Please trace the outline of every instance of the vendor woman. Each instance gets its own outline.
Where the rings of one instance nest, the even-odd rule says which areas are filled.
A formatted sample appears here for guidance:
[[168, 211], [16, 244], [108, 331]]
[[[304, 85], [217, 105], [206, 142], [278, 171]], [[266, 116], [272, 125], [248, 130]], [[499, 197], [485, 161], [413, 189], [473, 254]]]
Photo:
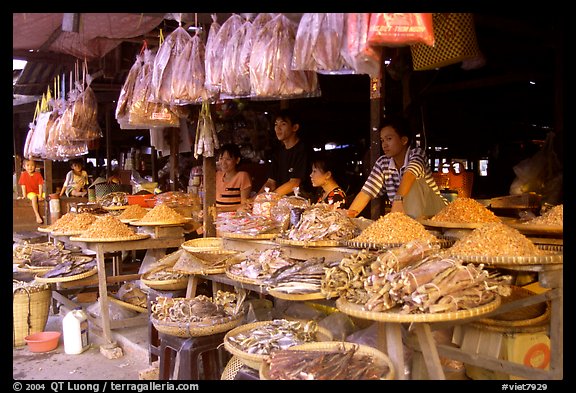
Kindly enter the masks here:
[[424, 216], [433, 216], [449, 203], [442, 195], [433, 177], [424, 150], [418, 147], [411, 147], [412, 137], [407, 120], [403, 117], [385, 118], [380, 131], [381, 144], [384, 154], [378, 158], [369, 176], [361, 190], [353, 200], [348, 211], [348, 217], [355, 217], [360, 214], [372, 199], [386, 194], [388, 198], [392, 203], [391, 212], [403, 212], [415, 219]]

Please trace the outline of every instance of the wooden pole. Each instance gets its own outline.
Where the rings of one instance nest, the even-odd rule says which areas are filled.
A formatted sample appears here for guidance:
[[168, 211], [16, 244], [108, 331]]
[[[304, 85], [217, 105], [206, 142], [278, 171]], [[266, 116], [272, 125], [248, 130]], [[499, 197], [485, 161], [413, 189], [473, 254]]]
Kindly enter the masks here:
[[[178, 168], [179, 164], [178, 160], [179, 148], [179, 128], [170, 128], [171, 132], [170, 155], [170, 190], [175, 192], [178, 176]], [[181, 122], [186, 120], [180, 119]]]
[[[106, 163], [107, 161], [106, 169], [106, 178], [109, 179], [112, 173], [111, 168], [111, 155], [112, 157], [111, 148], [111, 106], [106, 104], [105, 109], [105, 124], [106, 146]], [[119, 168], [122, 169], [124, 168]]]
[[[378, 158], [381, 154], [380, 130], [379, 129], [380, 120], [382, 115], [382, 102], [384, 101], [382, 97], [385, 91], [384, 87], [385, 83], [384, 73], [380, 70], [378, 77], [372, 77], [370, 81], [370, 155], [370, 168], [372, 168]], [[381, 198], [373, 198], [370, 204], [370, 219], [376, 219], [384, 213], [384, 204]], [[383, 66], [384, 57], [382, 54], [382, 59], [381, 70]]]
[[216, 230], [214, 222], [216, 190], [215, 189], [216, 157], [204, 157], [203, 160], [204, 193], [203, 209], [204, 223], [204, 237], [212, 237], [216, 236]]

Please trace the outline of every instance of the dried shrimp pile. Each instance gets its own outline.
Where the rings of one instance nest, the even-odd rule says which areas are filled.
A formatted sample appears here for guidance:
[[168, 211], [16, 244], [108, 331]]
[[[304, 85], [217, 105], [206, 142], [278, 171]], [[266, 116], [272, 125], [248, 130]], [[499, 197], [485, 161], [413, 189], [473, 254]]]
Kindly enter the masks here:
[[359, 230], [350, 218], [339, 213], [339, 212], [332, 209], [326, 204], [320, 203], [312, 206], [304, 210], [297, 224], [288, 231], [287, 238], [291, 240], [304, 241], [317, 241], [330, 240], [334, 241], [345, 240], [350, 240], [359, 233]]
[[96, 221], [80, 234], [82, 238], [126, 238], [133, 237], [135, 234], [134, 230], [122, 222], [117, 218], [113, 216], [104, 216]]
[[89, 213], [77, 213], [70, 222], [68, 222], [66, 226], [58, 231], [56, 232], [76, 232], [85, 230], [98, 220], [98, 218], [96, 215]]
[[348, 350], [343, 347], [336, 351], [325, 350], [321, 351], [307, 350], [278, 350], [271, 353], [265, 361], [269, 364], [270, 371], [269, 375], [270, 379], [279, 380], [378, 380], [385, 377], [389, 370], [387, 366], [377, 365], [371, 356], [357, 353], [357, 347], [353, 346]]
[[431, 219], [432, 221], [458, 223], [473, 223], [496, 222], [502, 221], [491, 211], [479, 202], [474, 199], [465, 197], [459, 197], [450, 203], [434, 216]]
[[64, 231], [67, 227], [68, 224], [75, 218], [76, 214], [77, 213], [71, 213], [69, 212], [60, 217], [56, 222], [46, 228], [52, 232], [59, 232]]
[[208, 326], [227, 322], [233, 317], [238, 316], [242, 308], [242, 304], [245, 297], [245, 293], [238, 295], [228, 292], [218, 291], [214, 299], [203, 295], [196, 296], [195, 298], [178, 298], [158, 297], [151, 307], [152, 317], [159, 321], [177, 323], [192, 323], [199, 325]]
[[182, 223], [187, 219], [173, 209], [163, 204], [156, 205], [156, 206], [145, 214], [139, 221], [146, 222], [151, 222], [174, 223]]
[[228, 338], [229, 343], [240, 350], [251, 354], [268, 355], [274, 350], [285, 349], [295, 345], [316, 341], [315, 337], [318, 327], [316, 321], [309, 321], [305, 322], [299, 321], [291, 321], [283, 319], [276, 319], [260, 325], [251, 329], [240, 332], [235, 335], [230, 335]]
[[553, 207], [540, 216], [523, 223], [523, 224], [528, 225], [542, 225], [559, 226], [563, 226], [563, 204], [560, 204]]
[[145, 216], [148, 211], [148, 210], [144, 208], [138, 204], [134, 204], [132, 205], [128, 205], [128, 206], [122, 213], [117, 216], [117, 218], [126, 220], [129, 219], [134, 219], [138, 220]]
[[468, 264], [464, 265], [461, 261], [436, 254], [430, 256], [415, 264], [409, 265], [397, 272], [386, 274], [374, 274], [366, 281], [368, 290], [371, 297], [364, 307], [368, 311], [383, 311], [401, 304], [401, 313], [428, 313], [451, 312], [473, 308], [486, 304], [494, 300], [497, 294], [506, 296], [510, 294], [510, 288], [511, 276], [491, 276], [488, 271], [483, 269], [483, 265]]
[[427, 231], [422, 224], [405, 214], [400, 212], [393, 212], [380, 217], [380, 218], [372, 223], [362, 231], [360, 235], [352, 239], [351, 241], [381, 244], [392, 243], [406, 243], [416, 239], [419, 239], [426, 242], [435, 242], [438, 240], [434, 235]]
[[517, 230], [503, 223], [487, 223], [475, 229], [465, 236], [454, 243], [447, 251], [450, 255], [467, 256], [538, 256], [545, 255], [545, 252], [537, 248], [532, 241]]

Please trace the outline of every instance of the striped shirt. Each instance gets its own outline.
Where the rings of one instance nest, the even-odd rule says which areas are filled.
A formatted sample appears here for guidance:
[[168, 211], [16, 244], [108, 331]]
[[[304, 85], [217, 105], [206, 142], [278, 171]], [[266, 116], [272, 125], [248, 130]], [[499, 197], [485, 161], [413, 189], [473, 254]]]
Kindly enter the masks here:
[[401, 179], [406, 171], [410, 171], [418, 179], [424, 178], [427, 185], [437, 194], [441, 196], [440, 191], [432, 175], [432, 171], [427, 164], [427, 158], [424, 152], [421, 148], [408, 149], [403, 166], [398, 170], [393, 159], [384, 155], [380, 156], [377, 160], [371, 172], [362, 189], [362, 191], [374, 198], [383, 196], [385, 192], [389, 200], [392, 201], [400, 184]]
[[251, 182], [250, 175], [245, 171], [238, 171], [233, 178], [226, 182], [223, 180], [224, 172], [220, 171], [217, 171], [215, 176], [216, 184], [216, 206], [233, 206], [241, 204], [241, 190], [251, 187]]

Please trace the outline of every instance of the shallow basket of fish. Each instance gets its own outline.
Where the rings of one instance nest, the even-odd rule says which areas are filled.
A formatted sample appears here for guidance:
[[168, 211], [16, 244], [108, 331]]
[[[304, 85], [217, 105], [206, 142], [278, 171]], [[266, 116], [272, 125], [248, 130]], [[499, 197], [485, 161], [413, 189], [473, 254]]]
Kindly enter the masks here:
[[229, 331], [242, 323], [244, 315], [245, 314], [241, 313], [239, 315], [222, 318], [212, 324], [193, 322], [171, 322], [157, 319], [152, 314], [149, 318], [158, 332], [184, 338], [206, 336]]
[[[271, 324], [273, 321], [270, 320], [266, 321], [260, 321], [239, 326], [229, 331], [224, 338], [224, 346], [232, 355], [237, 357], [242, 363], [251, 368], [258, 370], [261, 364], [268, 355], [268, 353], [250, 353], [241, 349], [231, 341], [231, 337], [233, 337], [248, 333]], [[329, 341], [333, 339], [332, 333], [327, 329], [317, 325], [315, 336], [317, 341]]]
[[336, 247], [341, 245], [342, 241], [338, 240], [322, 240], [310, 241], [294, 240], [277, 237], [274, 241], [279, 244], [284, 245], [288, 245], [302, 247]]
[[53, 270], [43, 273], [35, 275], [35, 281], [43, 283], [54, 283], [75, 281], [89, 277], [99, 272], [98, 271], [97, 265], [88, 270], [78, 274], [66, 276], [44, 277], [49, 274]]
[[[169, 291], [170, 290], [176, 290], [185, 289], [188, 284], [188, 275], [184, 275], [180, 273], [174, 272], [170, 267], [166, 266], [159, 266], [154, 268], [143, 274], [141, 278], [141, 282], [152, 289]], [[155, 279], [151, 277], [157, 277], [159, 272], [163, 271], [167, 272], [166, 273], [168, 278], [170, 274], [177, 278], [171, 278]]]
[[186, 241], [181, 245], [183, 249], [192, 252], [210, 251], [222, 249], [223, 247], [223, 239], [215, 237], [208, 237], [202, 238], [193, 239]]
[[[259, 372], [261, 380], [282, 379], [369, 379], [390, 380], [394, 379], [395, 373], [394, 367], [389, 357], [378, 349], [365, 345], [346, 342], [328, 341], [330, 342], [312, 342], [294, 346], [280, 352], [283, 358], [292, 357], [284, 351], [298, 351], [302, 353], [294, 356], [294, 364], [300, 363], [300, 367], [292, 373], [294, 378], [290, 378], [291, 373], [285, 367], [284, 372], [285, 378], [276, 378], [277, 370], [272, 370], [275, 366], [273, 358], [279, 354], [273, 354], [260, 364]], [[329, 369], [335, 369], [339, 358], [343, 363], [337, 368], [340, 372], [336, 375], [331, 375], [325, 371]], [[355, 350], [352, 357], [347, 357], [343, 353]], [[343, 354], [340, 358], [333, 357], [339, 352]], [[284, 366], [289, 366], [286, 362], [282, 362]], [[325, 363], [321, 356], [325, 355]]]

